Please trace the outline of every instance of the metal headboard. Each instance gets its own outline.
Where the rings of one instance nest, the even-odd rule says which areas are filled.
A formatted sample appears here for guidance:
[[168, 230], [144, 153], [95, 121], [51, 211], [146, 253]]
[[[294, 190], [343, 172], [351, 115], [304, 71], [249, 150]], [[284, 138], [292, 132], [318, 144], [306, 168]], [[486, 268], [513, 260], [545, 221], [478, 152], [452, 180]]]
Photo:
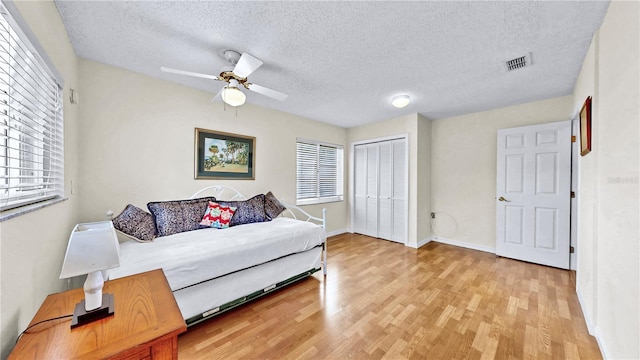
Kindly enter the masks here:
[[[247, 198], [236, 189], [234, 188], [222, 185], [214, 185], [202, 189], [190, 196], [190, 199], [206, 196], [212, 196], [222, 201], [230, 201], [247, 200]], [[323, 209], [322, 218], [314, 216], [310, 214], [301, 208], [295, 205], [291, 205], [285, 202], [281, 202], [287, 209], [284, 211], [282, 216], [286, 216], [298, 220], [317, 223], [317, 224], [322, 226], [326, 231], [326, 209]]]
[[[293, 219], [316, 223], [321, 226], [326, 230], [326, 210], [324, 207], [322, 210], [322, 218], [313, 216], [301, 208], [297, 206], [288, 204], [284, 202], [281, 202], [286, 208], [282, 215], [283, 216], [289, 215]], [[298, 213], [298, 216], [295, 214]]]
[[189, 197], [192, 199], [209, 195], [209, 196], [213, 196], [217, 199], [227, 201], [246, 200], [248, 199], [237, 190], [228, 186], [218, 185], [203, 188]]

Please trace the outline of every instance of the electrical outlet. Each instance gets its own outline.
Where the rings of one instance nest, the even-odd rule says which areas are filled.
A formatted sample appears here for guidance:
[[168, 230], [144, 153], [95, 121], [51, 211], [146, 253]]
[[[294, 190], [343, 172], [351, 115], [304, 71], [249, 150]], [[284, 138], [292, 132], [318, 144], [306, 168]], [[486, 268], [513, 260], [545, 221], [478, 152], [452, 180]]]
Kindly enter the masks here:
[[436, 215], [435, 212], [431, 212], [431, 218], [434, 219], [435, 219]]

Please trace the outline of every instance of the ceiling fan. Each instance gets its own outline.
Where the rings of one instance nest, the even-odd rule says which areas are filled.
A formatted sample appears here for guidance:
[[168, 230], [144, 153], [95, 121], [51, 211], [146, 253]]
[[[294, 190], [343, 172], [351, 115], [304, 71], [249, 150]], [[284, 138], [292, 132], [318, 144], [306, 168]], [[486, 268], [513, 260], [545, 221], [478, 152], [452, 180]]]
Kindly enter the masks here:
[[289, 95], [257, 84], [249, 83], [247, 77], [262, 65], [262, 61], [247, 53], [241, 53], [231, 50], [226, 50], [223, 55], [230, 63], [232, 67], [225, 67], [218, 76], [162, 67], [160, 71], [171, 73], [227, 82], [229, 84], [224, 86], [216, 96], [221, 95], [223, 101], [227, 104], [233, 106], [239, 106], [245, 103], [246, 95], [238, 88], [242, 86], [247, 89], [283, 102]]

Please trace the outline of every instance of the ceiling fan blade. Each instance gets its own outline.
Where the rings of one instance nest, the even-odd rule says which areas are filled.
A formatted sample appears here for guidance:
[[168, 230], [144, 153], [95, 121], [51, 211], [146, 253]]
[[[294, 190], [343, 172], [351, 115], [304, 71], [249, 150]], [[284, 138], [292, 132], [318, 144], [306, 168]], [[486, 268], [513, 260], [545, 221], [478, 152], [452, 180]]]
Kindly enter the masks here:
[[249, 84], [248, 89], [257, 93], [273, 98], [277, 100], [282, 101], [286, 100], [288, 96], [289, 95], [260, 85], [254, 84]]
[[217, 101], [217, 100], [222, 98], [221, 97], [222, 92], [225, 88], [226, 87], [222, 87], [215, 96], [211, 99], [211, 103], [213, 103]]
[[216, 80], [221, 80], [218, 76], [199, 73], [192, 72], [181, 70], [163, 67], [161, 67], [161, 71], [165, 72], [172, 73], [189, 76]]
[[264, 63], [260, 60], [247, 53], [243, 53], [234, 68], [233, 73], [239, 77], [246, 78]]

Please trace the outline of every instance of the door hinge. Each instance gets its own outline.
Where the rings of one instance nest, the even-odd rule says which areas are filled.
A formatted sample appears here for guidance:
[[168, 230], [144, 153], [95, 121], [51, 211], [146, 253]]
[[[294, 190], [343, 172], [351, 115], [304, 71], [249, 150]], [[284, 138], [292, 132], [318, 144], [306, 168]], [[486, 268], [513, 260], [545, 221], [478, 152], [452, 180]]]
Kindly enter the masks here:
[[570, 253], [575, 253], [575, 248], [572, 246], [570, 246]]
[[574, 143], [577, 141], [576, 138], [577, 137], [572, 135], [571, 138], [571, 142]]
[[574, 191], [571, 191], [570, 196], [571, 198], [575, 198], [575, 196], [576, 196]]

